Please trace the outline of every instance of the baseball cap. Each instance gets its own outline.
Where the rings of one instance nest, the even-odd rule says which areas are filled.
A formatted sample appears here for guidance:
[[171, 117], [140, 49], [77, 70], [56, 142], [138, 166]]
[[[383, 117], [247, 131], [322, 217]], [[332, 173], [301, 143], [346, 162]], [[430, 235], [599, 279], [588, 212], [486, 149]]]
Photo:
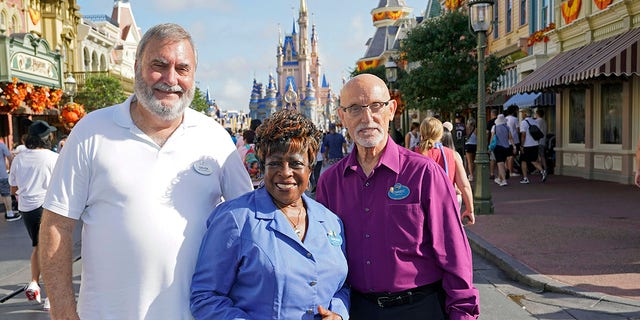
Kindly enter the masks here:
[[47, 136], [51, 133], [57, 131], [56, 127], [51, 126], [45, 121], [41, 120], [37, 120], [30, 125], [28, 131], [29, 135], [40, 136], [38, 137], [43, 138]]

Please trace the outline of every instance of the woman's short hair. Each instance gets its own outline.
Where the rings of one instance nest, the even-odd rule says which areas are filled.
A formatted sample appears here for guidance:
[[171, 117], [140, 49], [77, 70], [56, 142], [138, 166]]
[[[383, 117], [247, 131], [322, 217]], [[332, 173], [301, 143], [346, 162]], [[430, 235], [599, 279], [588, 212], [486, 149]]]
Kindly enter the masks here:
[[421, 140], [419, 144], [420, 150], [428, 150], [434, 147], [434, 144], [439, 141], [442, 137], [443, 133], [443, 127], [442, 123], [439, 119], [432, 117], [426, 117], [422, 122], [420, 126], [420, 130]]
[[316, 156], [319, 146], [322, 134], [315, 126], [312, 121], [297, 111], [291, 110], [282, 110], [274, 113], [264, 121], [256, 130], [255, 146], [256, 148], [256, 155], [260, 163], [261, 170], [264, 170], [264, 162], [267, 156], [273, 153], [280, 152], [306, 152], [311, 168], [315, 165]]

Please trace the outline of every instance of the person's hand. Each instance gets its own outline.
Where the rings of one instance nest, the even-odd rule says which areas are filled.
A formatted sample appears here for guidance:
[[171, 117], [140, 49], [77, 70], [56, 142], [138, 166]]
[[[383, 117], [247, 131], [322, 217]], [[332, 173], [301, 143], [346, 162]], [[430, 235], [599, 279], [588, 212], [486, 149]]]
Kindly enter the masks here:
[[463, 223], [463, 225], [471, 225], [475, 224], [475, 217], [474, 213], [469, 210], [465, 210], [461, 215], [461, 219]]
[[635, 183], [639, 188], [640, 186], [640, 169], [639, 167], [637, 173], [636, 171], [635, 179]]
[[323, 320], [341, 320], [343, 319], [340, 315], [322, 307], [323, 306], [318, 306], [318, 312], [320, 316], [321, 316]]

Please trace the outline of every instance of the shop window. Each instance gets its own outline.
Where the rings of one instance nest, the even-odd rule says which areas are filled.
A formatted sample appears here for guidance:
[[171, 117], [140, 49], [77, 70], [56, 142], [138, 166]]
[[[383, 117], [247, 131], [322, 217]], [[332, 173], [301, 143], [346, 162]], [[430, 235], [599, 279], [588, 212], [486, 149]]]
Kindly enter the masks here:
[[585, 143], [585, 96], [585, 89], [575, 89], [570, 91], [569, 112], [569, 143], [581, 144]]
[[601, 88], [601, 125], [602, 129], [601, 142], [603, 144], [621, 144], [622, 118], [622, 86], [621, 82], [616, 84], [603, 84]]

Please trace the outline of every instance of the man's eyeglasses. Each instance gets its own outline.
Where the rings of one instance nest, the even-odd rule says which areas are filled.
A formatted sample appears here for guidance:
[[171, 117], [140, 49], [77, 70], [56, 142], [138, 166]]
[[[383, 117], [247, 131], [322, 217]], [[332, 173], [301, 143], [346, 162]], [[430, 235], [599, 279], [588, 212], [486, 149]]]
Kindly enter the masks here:
[[342, 107], [342, 110], [346, 112], [349, 116], [356, 117], [362, 115], [365, 109], [368, 108], [373, 114], [378, 113], [385, 107], [389, 104], [390, 100], [389, 100], [385, 102], [374, 102], [368, 105], [354, 105], [347, 107]]

